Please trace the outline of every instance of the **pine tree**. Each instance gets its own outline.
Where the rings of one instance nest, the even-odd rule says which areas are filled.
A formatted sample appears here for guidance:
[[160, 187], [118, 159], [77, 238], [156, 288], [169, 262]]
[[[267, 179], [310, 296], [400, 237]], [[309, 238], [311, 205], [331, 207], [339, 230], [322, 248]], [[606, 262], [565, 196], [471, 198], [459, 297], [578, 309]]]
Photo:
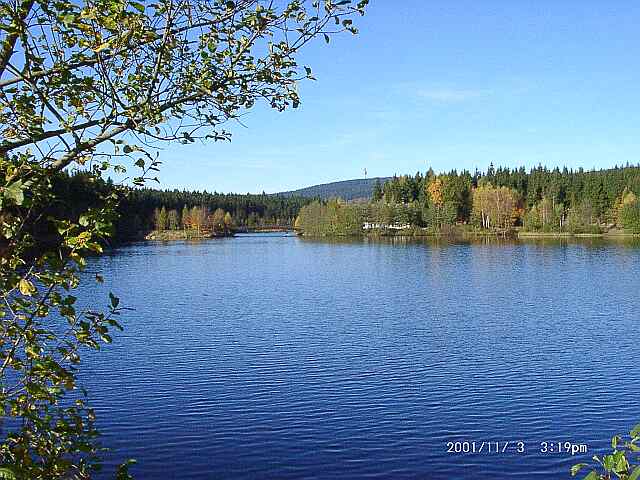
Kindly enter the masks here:
[[181, 220], [181, 224], [184, 230], [190, 229], [191, 224], [190, 219], [190, 211], [186, 204], [185, 204], [182, 209]]
[[382, 186], [379, 179], [376, 179], [373, 190], [372, 199], [375, 202], [382, 200], [383, 196], [383, 191]]
[[174, 209], [172, 209], [167, 212], [167, 228], [170, 230], [177, 230], [180, 224], [178, 212]]

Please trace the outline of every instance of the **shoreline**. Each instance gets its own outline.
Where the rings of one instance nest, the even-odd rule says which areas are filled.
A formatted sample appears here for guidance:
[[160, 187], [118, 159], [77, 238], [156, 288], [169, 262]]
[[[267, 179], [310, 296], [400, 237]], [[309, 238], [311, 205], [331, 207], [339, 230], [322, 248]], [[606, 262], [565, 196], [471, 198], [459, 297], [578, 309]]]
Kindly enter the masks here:
[[155, 230], [150, 232], [143, 237], [143, 241], [167, 241], [190, 240], [212, 239], [217, 238], [226, 238], [234, 236], [234, 232], [230, 232], [222, 234], [208, 234], [185, 230], [173, 230], [157, 231]]
[[168, 230], [160, 231], [154, 230], [141, 237], [143, 241], [168, 241], [191, 240], [216, 239], [227, 238], [233, 237], [237, 234], [248, 233], [266, 233], [293, 232], [293, 228], [279, 227], [269, 227], [265, 228], [240, 228], [224, 233], [199, 233], [195, 231], [183, 230]]
[[553, 238], [557, 239], [580, 238], [625, 239], [640, 238], [640, 234], [623, 232], [583, 233], [555, 232], [526, 232], [514, 230], [508, 231], [490, 231], [470, 230], [459, 228], [454, 228], [449, 231], [431, 231], [420, 228], [416, 228], [401, 230], [373, 230], [347, 235], [307, 235], [292, 228], [280, 227], [270, 227], [266, 228], [241, 228], [222, 234], [200, 233], [182, 230], [151, 231], [142, 238], [143, 241], [165, 241], [198, 240], [228, 238], [233, 237], [237, 234], [252, 233], [281, 233], [292, 232], [298, 236], [310, 238], [389, 238], [393, 237], [418, 238], [485, 238], [538, 239]]
[[640, 238], [640, 234], [628, 233], [611, 233], [607, 232], [601, 233], [577, 233], [555, 232], [518, 232], [517, 237], [520, 238], [605, 238], [609, 239], [624, 238]]
[[554, 238], [558, 239], [581, 238], [624, 239], [640, 238], [640, 234], [623, 232], [583, 233], [555, 232], [525, 232], [513, 230], [511, 231], [472, 231], [461, 229], [453, 229], [447, 232], [421, 231], [414, 229], [409, 229], [405, 230], [377, 231], [362, 232], [358, 234], [344, 235], [305, 235], [304, 232], [294, 231], [298, 236], [310, 238], [384, 238], [399, 237], [422, 238], [441, 238], [445, 237], [454, 238], [500, 238], [517, 239]]
[[294, 231], [293, 227], [257, 227], [255, 228], [239, 228], [233, 231], [236, 233], [271, 233], [288, 232], [292, 232]]

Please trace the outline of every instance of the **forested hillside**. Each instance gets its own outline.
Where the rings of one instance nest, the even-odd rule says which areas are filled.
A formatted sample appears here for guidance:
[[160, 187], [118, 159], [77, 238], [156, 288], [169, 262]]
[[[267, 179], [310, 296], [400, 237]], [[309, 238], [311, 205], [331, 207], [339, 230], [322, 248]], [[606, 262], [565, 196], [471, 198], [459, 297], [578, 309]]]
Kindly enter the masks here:
[[351, 234], [366, 229], [406, 229], [412, 227], [426, 228], [435, 232], [457, 224], [471, 224], [481, 229], [495, 231], [521, 227], [524, 231], [539, 232], [595, 233], [616, 227], [640, 234], [640, 166], [628, 166], [596, 171], [557, 169], [550, 170], [542, 166], [529, 170], [490, 167], [486, 172], [453, 171], [437, 175], [431, 170], [424, 174], [396, 176], [384, 183], [375, 185], [371, 203], [363, 204], [351, 204], [337, 201], [315, 202], [301, 210], [296, 226], [300, 231], [313, 235]]
[[383, 183], [390, 179], [390, 177], [378, 177], [376, 178], [347, 180], [312, 186], [292, 191], [278, 193], [277, 196], [292, 197], [298, 196], [308, 198], [317, 198], [325, 200], [332, 198], [340, 198], [348, 201], [358, 199], [371, 199], [376, 182], [377, 183]]

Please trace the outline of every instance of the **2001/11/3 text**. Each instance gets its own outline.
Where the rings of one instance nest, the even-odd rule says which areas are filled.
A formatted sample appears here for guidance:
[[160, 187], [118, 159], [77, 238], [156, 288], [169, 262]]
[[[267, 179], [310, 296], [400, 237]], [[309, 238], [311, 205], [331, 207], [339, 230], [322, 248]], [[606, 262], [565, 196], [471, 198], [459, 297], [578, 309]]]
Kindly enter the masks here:
[[588, 452], [588, 447], [586, 444], [567, 441], [543, 441], [535, 444], [535, 451], [533, 446], [529, 446], [523, 441], [459, 441], [453, 442], [446, 442], [447, 453], [482, 454], [480, 453], [493, 454], [509, 453], [524, 454], [534, 451], [544, 454], [568, 454], [572, 456], [579, 454], [584, 454]]

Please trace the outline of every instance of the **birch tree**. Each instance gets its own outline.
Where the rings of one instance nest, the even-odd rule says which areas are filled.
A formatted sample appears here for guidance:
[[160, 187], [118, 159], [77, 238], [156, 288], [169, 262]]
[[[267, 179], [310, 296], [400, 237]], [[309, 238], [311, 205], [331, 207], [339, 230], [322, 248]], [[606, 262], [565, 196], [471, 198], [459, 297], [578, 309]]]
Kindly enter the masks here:
[[[98, 464], [93, 413], [81, 394], [76, 404], [65, 400], [72, 391], [80, 392], [76, 380], [82, 352], [112, 341], [110, 329], [121, 328], [118, 318], [123, 309], [113, 293], [105, 309], [76, 310], [74, 293], [89, 252], [101, 253], [104, 239], [112, 234], [116, 208], [127, 188], [109, 190], [96, 204], [75, 219], [48, 218], [46, 206], [53, 202], [52, 179], [66, 169], [82, 169], [97, 179], [105, 173], [116, 176], [125, 185], [141, 185], [153, 178], [161, 162], [154, 149], [163, 143], [230, 140], [229, 123], [260, 102], [278, 111], [299, 106], [298, 81], [313, 78], [311, 68], [298, 64], [298, 52], [316, 37], [328, 42], [332, 34], [356, 31], [352, 17], [362, 14], [367, 0], [355, 4], [348, 1], [184, 0], [158, 0], [151, 2], [128, 0], [2, 0], [0, 6], [0, 414], [4, 419], [0, 453], [2, 474], [31, 479], [88, 478]], [[45, 249], [33, 233], [44, 231], [56, 241]]]

